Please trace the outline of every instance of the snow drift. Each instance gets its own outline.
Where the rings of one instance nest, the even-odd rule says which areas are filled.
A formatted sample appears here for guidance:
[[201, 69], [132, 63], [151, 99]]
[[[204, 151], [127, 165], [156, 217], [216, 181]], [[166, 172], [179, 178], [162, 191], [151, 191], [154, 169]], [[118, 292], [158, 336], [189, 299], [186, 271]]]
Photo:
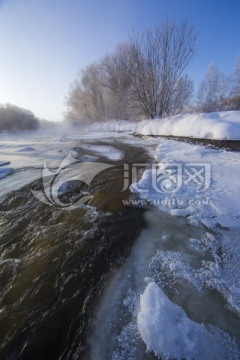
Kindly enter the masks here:
[[198, 114], [180, 114], [172, 117], [154, 120], [145, 120], [138, 125], [136, 132], [143, 135], [160, 135], [189, 137], [213, 139], [240, 139], [240, 111], [229, 111], [227, 112], [206, 113]]
[[129, 131], [141, 135], [175, 136], [200, 138], [215, 139], [240, 139], [240, 111], [227, 111], [223, 112], [206, 113], [196, 114], [179, 114], [175, 116], [151, 120], [144, 120], [139, 123], [126, 121], [114, 121], [106, 123], [99, 123], [91, 126], [90, 130], [113, 131]]

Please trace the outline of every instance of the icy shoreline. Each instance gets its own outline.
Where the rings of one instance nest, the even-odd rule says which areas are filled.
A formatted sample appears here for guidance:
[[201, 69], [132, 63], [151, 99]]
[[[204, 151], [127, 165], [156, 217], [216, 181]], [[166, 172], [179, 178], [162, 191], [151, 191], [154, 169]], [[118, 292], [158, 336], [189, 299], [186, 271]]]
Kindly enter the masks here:
[[[228, 152], [166, 139], [159, 139], [159, 144], [156, 149], [155, 158], [158, 163], [155, 168], [145, 170], [139, 182], [132, 185], [131, 190], [139, 195], [140, 199], [144, 199], [157, 206], [160, 210], [175, 216], [184, 216], [192, 226], [199, 226], [208, 231], [205, 240], [189, 239], [189, 243], [199, 254], [199, 262], [197, 269], [186, 251], [158, 251], [148, 264], [158, 276], [152, 278], [153, 282], [145, 288], [141, 296], [140, 307], [138, 315], [138, 329], [148, 349], [165, 359], [175, 358], [179, 359], [183, 357], [201, 359], [205, 358], [199, 349], [195, 352], [196, 341], [191, 342], [188, 337], [191, 326], [195, 327], [193, 333], [203, 330], [200, 325], [193, 325], [187, 316], [181, 313], [181, 309], [170, 303], [165, 291], [166, 282], [180, 284], [184, 284], [182, 291], [188, 286], [196, 288], [199, 294], [205, 289], [216, 291], [226, 302], [228, 309], [239, 317], [240, 311], [240, 257], [239, 230], [240, 208], [237, 196], [240, 192], [239, 178], [240, 174], [239, 165], [240, 161], [238, 153]], [[171, 337], [176, 335], [177, 343], [182, 344], [178, 350], [176, 343], [167, 342], [166, 328], [171, 327], [171, 320], [174, 316], [178, 317], [177, 321], [183, 329], [180, 337], [170, 331]], [[229, 344], [227, 352], [220, 357], [221, 351], [216, 348], [210, 358], [220, 358], [227, 359], [234, 346]], [[213, 260], [200, 260], [206, 250], [213, 255]], [[197, 191], [201, 185], [198, 180], [205, 182], [208, 174], [208, 184], [201, 191]], [[178, 187], [177, 172], [176, 168], [181, 170], [181, 183]], [[197, 175], [201, 167], [205, 169], [197, 180]], [[237, 350], [236, 356], [231, 354], [231, 358], [238, 358], [239, 354]], [[168, 242], [167, 233], [164, 241]], [[186, 167], [188, 172], [183, 172]], [[208, 341], [210, 336], [206, 335]], [[206, 173], [206, 168], [210, 170]], [[169, 307], [169, 311], [165, 310]]]

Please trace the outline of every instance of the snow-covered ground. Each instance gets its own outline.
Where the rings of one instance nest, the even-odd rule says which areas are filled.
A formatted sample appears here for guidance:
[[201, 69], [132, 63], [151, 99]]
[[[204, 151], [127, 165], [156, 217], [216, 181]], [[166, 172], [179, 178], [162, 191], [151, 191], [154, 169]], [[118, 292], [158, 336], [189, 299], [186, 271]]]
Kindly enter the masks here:
[[240, 174], [240, 158], [239, 153], [207, 148], [200, 145], [194, 145], [172, 140], [163, 139], [159, 139], [159, 144], [156, 150], [155, 157], [157, 162], [155, 167], [145, 171], [140, 181], [131, 187], [132, 191], [140, 194], [141, 198], [150, 200], [162, 210], [170, 213], [173, 215], [180, 215], [187, 216], [192, 223], [197, 224], [199, 221], [212, 228], [219, 224], [224, 227], [239, 226], [240, 212], [240, 207], [238, 195], [240, 192], [240, 184], [239, 180]]
[[198, 114], [180, 114], [175, 116], [151, 120], [145, 120], [139, 123], [126, 121], [118, 121], [101, 124], [102, 123], [95, 124], [90, 128], [92, 129], [104, 131], [131, 131], [136, 134], [147, 135], [179, 136], [186, 137], [204, 138], [213, 139], [240, 139], [240, 111], [227, 111], [225, 112], [206, 113]]
[[[189, 237], [186, 243], [187, 247], [181, 246], [177, 248], [157, 250], [154, 256], [150, 257], [149, 266], [152, 271], [149, 283], [141, 295], [137, 319], [138, 329], [148, 349], [164, 359], [180, 358], [194, 359], [218, 359], [239, 358], [240, 354], [233, 344], [223, 345], [230, 340], [224, 334], [221, 341], [215, 330], [214, 335], [201, 325], [190, 321], [185, 312], [167, 299], [166, 294], [176, 291], [178, 300], [182, 297], [182, 306], [187, 310], [187, 298], [192, 296], [192, 310], [199, 305], [196, 298], [209, 291], [214, 291], [224, 300], [226, 308], [239, 319], [240, 315], [240, 207], [239, 199], [240, 189], [239, 179], [240, 175], [240, 157], [238, 153], [212, 149], [197, 145], [188, 144], [172, 140], [160, 139], [155, 155], [156, 165], [146, 170], [138, 183], [132, 185], [131, 190], [140, 196], [139, 204], [143, 206], [145, 200], [149, 201], [159, 209], [174, 216], [183, 216], [191, 225], [203, 228], [206, 233], [200, 238]], [[210, 302], [216, 302], [217, 298], [213, 298], [205, 308], [202, 301], [203, 311], [207, 312], [207, 306], [212, 306]], [[169, 241], [169, 235], [167, 231], [162, 240], [166, 245]], [[239, 342], [240, 336], [240, 331], [234, 335]], [[206, 253], [212, 254], [210, 258], [204, 259]], [[227, 317], [222, 308], [220, 316]], [[206, 348], [210, 351], [208, 355]]]

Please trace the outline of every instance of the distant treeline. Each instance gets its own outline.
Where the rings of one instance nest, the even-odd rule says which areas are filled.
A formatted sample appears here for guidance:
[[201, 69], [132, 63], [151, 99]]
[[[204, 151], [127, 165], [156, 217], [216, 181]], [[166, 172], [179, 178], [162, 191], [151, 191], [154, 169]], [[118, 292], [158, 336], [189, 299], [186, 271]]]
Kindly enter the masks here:
[[227, 76], [219, 71], [215, 64], [210, 64], [206, 75], [200, 84], [195, 96], [193, 82], [185, 72], [196, 51], [196, 37], [194, 29], [184, 20], [179, 23], [164, 22], [161, 26], [152, 30], [130, 36], [129, 41], [118, 45], [115, 51], [97, 62], [91, 63], [86, 69], [82, 70], [78, 78], [72, 83], [67, 99], [67, 106], [66, 119], [72, 123], [85, 123], [115, 119], [133, 119], [152, 118], [173, 115], [183, 112], [208, 112], [226, 110], [240, 110], [240, 59], [238, 59], [235, 71], [231, 76]]
[[39, 128], [40, 122], [39, 124], [39, 119], [35, 117], [35, 115], [30, 111], [11, 104], [8, 104], [4, 105], [0, 105], [0, 132], [6, 131], [7, 132], [21, 131], [30, 130], [36, 130]]
[[204, 78], [200, 83], [196, 97], [195, 104], [193, 108], [195, 110], [206, 112], [224, 111], [231, 110], [240, 110], [240, 58], [238, 58], [236, 63], [235, 70], [232, 75], [227, 75], [219, 71], [216, 65], [213, 63], [209, 65], [207, 73]]

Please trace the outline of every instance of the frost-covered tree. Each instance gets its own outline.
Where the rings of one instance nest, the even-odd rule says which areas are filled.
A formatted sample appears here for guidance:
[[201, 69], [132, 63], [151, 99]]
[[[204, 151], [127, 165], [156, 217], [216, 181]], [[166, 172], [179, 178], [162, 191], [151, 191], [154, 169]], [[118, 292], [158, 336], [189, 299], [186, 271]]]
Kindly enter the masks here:
[[240, 110], [240, 56], [237, 60], [234, 74], [233, 74], [231, 82], [231, 88], [229, 96], [225, 98], [222, 102], [222, 110]]
[[240, 98], [240, 57], [238, 57], [236, 64], [235, 71], [233, 79], [233, 88], [232, 95], [235, 96], [239, 96]]
[[174, 115], [183, 111], [186, 109], [193, 95], [193, 90], [194, 88], [192, 79], [191, 79], [186, 75], [184, 76], [183, 76], [177, 81], [173, 90], [171, 101], [171, 108], [169, 109], [169, 113]]
[[105, 95], [105, 90], [103, 84], [103, 74], [100, 63], [94, 63], [89, 65], [86, 69], [81, 72], [80, 78], [75, 80], [72, 84], [70, 88], [69, 94], [67, 98], [67, 104], [68, 110], [66, 115], [69, 120], [73, 123], [81, 122], [82, 123], [87, 123], [93, 121], [105, 119], [105, 103], [104, 99]]
[[129, 95], [129, 91], [131, 84], [131, 77], [129, 72], [124, 65], [124, 61], [123, 57], [125, 52], [125, 50], [129, 46], [126, 44], [120, 44], [117, 48], [113, 54], [107, 56], [103, 59], [101, 63], [104, 70], [104, 86], [106, 90], [106, 115], [108, 119], [128, 119], [131, 115], [131, 107]]
[[191, 60], [195, 52], [196, 44], [196, 37], [193, 29], [185, 20], [178, 24], [167, 21], [161, 26], [150, 31], [145, 32], [140, 35], [131, 37], [129, 47], [126, 56], [124, 56], [126, 67], [130, 73], [132, 81], [130, 91], [131, 102], [142, 115], [149, 118], [160, 117], [166, 114], [170, 114], [173, 104], [178, 86], [185, 81], [182, 77], [183, 72]]
[[219, 71], [215, 64], [210, 64], [207, 73], [205, 77], [201, 82], [198, 89], [197, 95], [197, 99], [196, 103], [199, 110], [205, 112], [210, 112], [217, 111], [221, 110], [221, 104], [226, 97], [229, 96], [229, 90], [230, 88], [229, 81], [225, 75]]
[[80, 77], [72, 85], [67, 100], [68, 111], [66, 116], [73, 121], [85, 122], [110, 119], [149, 118], [160, 117], [164, 115], [174, 114], [182, 110], [190, 98], [192, 91], [192, 81], [183, 74], [186, 67], [193, 57], [195, 50], [196, 37], [192, 28], [186, 20], [178, 24], [166, 21], [162, 26], [135, 36], [131, 36], [129, 42], [119, 45], [115, 51], [98, 62], [89, 65], [86, 69], [82, 71]]

